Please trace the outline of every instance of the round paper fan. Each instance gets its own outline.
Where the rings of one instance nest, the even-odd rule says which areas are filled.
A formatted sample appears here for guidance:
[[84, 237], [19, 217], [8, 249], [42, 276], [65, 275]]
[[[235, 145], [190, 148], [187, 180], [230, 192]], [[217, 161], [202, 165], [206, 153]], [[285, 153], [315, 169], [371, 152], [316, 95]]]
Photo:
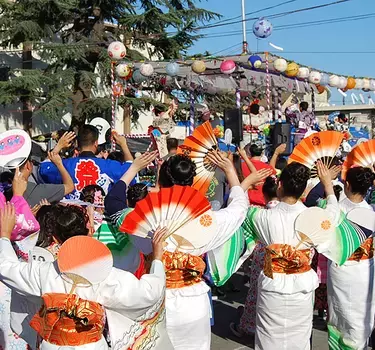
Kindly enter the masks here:
[[311, 171], [311, 177], [317, 177], [316, 164], [316, 160], [321, 160], [327, 167], [331, 167], [332, 160], [336, 155], [343, 140], [344, 134], [340, 132], [332, 131], [322, 131], [324, 132], [314, 133], [308, 137], [303, 139], [294, 149], [287, 163], [297, 162], [307, 166]]
[[301, 244], [304, 242], [312, 244], [315, 246], [318, 246], [325, 243], [329, 241], [335, 231], [335, 226], [327, 211], [323, 209], [317, 207], [313, 207], [303, 211], [295, 220], [295, 230], [299, 236], [301, 240]]
[[109, 129], [110, 129], [110, 125], [106, 119], [99, 117], [95, 117], [97, 118], [92, 119], [90, 123], [89, 124], [97, 128], [99, 132], [99, 136], [98, 143], [100, 145], [106, 143], [106, 135]]
[[375, 161], [375, 140], [369, 140], [358, 145], [348, 154], [342, 168], [342, 179], [345, 179], [347, 171], [352, 167], [360, 166], [365, 167], [369, 167], [372, 171]]
[[34, 261], [45, 262], [54, 262], [54, 257], [52, 253], [46, 249], [37, 246], [36, 245], [30, 253], [31, 256]]
[[[158, 193], [149, 193], [147, 197], [137, 203], [133, 211], [126, 216], [119, 229], [122, 232], [143, 237], [149, 237], [154, 231], [160, 227], [167, 227], [172, 238], [174, 234], [183, 238], [186, 246], [192, 245], [195, 248], [201, 247], [211, 240], [216, 231], [216, 222], [211, 211], [211, 206], [208, 200], [197, 190], [188, 186], [180, 186], [176, 185], [170, 188], [162, 188]], [[178, 242], [182, 241], [177, 237]]]
[[67, 240], [60, 248], [57, 261], [60, 272], [68, 281], [76, 285], [90, 285], [97, 284], [105, 280], [110, 273], [113, 266], [113, 259], [110, 251], [107, 246], [91, 237], [85, 236], [76, 236]]
[[0, 134], [0, 166], [6, 168], [13, 169], [22, 165], [28, 158], [31, 152], [32, 144], [30, 136], [26, 132], [22, 130], [14, 129], [16, 130], [10, 130]]
[[215, 172], [216, 167], [206, 159], [207, 153], [210, 151], [218, 149], [218, 144], [211, 125], [209, 121], [207, 121], [195, 129], [192, 135], [186, 138], [183, 144], [179, 148], [177, 153], [185, 155], [194, 161], [197, 167], [196, 174], [192, 188], [193, 187], [205, 195], [206, 194]]
[[356, 208], [347, 213], [347, 219], [349, 220], [360, 227], [362, 232], [366, 237], [362, 237], [363, 240], [368, 238], [368, 237], [372, 236], [375, 231], [375, 213], [372, 209], [362, 208]]

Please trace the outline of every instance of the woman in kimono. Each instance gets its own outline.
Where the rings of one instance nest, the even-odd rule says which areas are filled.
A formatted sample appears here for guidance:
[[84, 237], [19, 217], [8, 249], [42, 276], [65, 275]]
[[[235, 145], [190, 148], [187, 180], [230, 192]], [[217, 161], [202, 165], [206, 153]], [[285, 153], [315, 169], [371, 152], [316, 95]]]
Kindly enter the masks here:
[[[318, 277], [310, 267], [313, 250], [303, 243], [298, 250], [294, 249], [301, 241], [295, 230], [294, 225], [296, 219], [306, 208], [299, 199], [305, 189], [310, 176], [310, 170], [303, 165], [296, 163], [291, 163], [282, 171], [278, 184], [278, 196], [280, 203], [276, 208], [269, 210], [254, 208], [250, 208], [242, 228], [247, 239], [251, 236], [254, 240], [258, 239], [267, 246], [266, 251], [264, 271], [260, 275], [258, 281], [258, 292], [255, 349], [262, 350], [274, 349], [293, 350], [309, 350], [312, 327], [314, 291], [318, 286]], [[337, 200], [334, 194], [329, 171], [318, 161], [318, 172], [327, 194], [327, 209], [332, 211], [332, 215], [338, 220]]]
[[[87, 317], [90, 326], [79, 331], [69, 330], [70, 311], [59, 304], [54, 304], [61, 299], [62, 294], [69, 298], [68, 292], [72, 286], [62, 278], [55, 263], [40, 262], [32, 261], [31, 263], [19, 262], [9, 240], [15, 223], [15, 211], [13, 205], [7, 204], [0, 214], [0, 280], [18, 293], [30, 297], [43, 297], [45, 307], [50, 308], [51, 316], [45, 318], [36, 315], [33, 321], [33, 325], [43, 339], [41, 346], [41, 350], [70, 349], [74, 348], [85, 350], [93, 349], [104, 350], [109, 348], [102, 334], [104, 328], [105, 310], [114, 310], [123, 315], [121, 324], [115, 323], [108, 319], [109, 329], [121, 328], [124, 332], [124, 337], [121, 342], [112, 345], [112, 349], [122, 349], [131, 347], [135, 340], [141, 350], [141, 343], [153, 342], [156, 337], [152, 323], [144, 318], [145, 314], [155, 314], [164, 300], [165, 280], [165, 274], [161, 260], [163, 252], [163, 241], [166, 234], [166, 229], [159, 230], [154, 236], [153, 242], [154, 252], [154, 259], [149, 276], [145, 275], [139, 280], [130, 273], [113, 268], [107, 278], [97, 285], [86, 287], [77, 287], [75, 291], [77, 307], [79, 311], [81, 305], [92, 312], [89, 317], [87, 313], [80, 316], [78, 311], [76, 317]], [[76, 212], [69, 212], [69, 207], [66, 207], [56, 219], [56, 224], [70, 228], [56, 238], [59, 244], [75, 235], [77, 231], [71, 225], [77, 216], [81, 218], [80, 226], [86, 229], [86, 222], [83, 216]], [[50, 324], [52, 313], [59, 311], [59, 318], [64, 318], [66, 327], [58, 327], [60, 322]], [[138, 333], [137, 322], [140, 318], [144, 322], [148, 322], [149, 327], [148, 332]], [[88, 228], [84, 234], [88, 235]], [[51, 335], [55, 336], [52, 341]]]
[[[163, 260], [167, 276], [166, 309], [167, 331], [175, 349], [182, 350], [209, 350], [211, 341], [209, 288], [202, 278], [205, 268], [205, 264], [201, 256], [211, 250], [220, 246], [230, 238], [241, 225], [248, 207], [247, 199], [236, 174], [233, 164], [229, 159], [218, 152], [214, 151], [206, 157], [224, 171], [230, 188], [229, 203], [227, 208], [214, 212], [217, 223], [217, 232], [213, 239], [205, 246], [199, 249], [185, 251], [181, 249], [176, 252], [166, 250], [163, 256]], [[170, 187], [175, 185], [186, 186], [191, 186], [196, 173], [195, 163], [185, 156], [177, 155], [170, 158], [162, 164], [159, 175], [159, 184], [161, 188]], [[124, 210], [114, 215], [119, 227], [128, 212], [126, 208], [126, 193], [124, 189], [125, 183], [115, 185], [106, 198], [106, 210], [112, 214], [122, 205]], [[270, 171], [264, 170], [253, 174], [244, 180], [248, 187], [257, 183], [269, 175]], [[124, 176], [133, 177], [132, 171], [136, 172], [141, 169], [130, 168]], [[176, 274], [180, 277], [175, 281]], [[121, 190], [115, 188], [118, 186], [122, 188]]]
[[[328, 266], [328, 319], [329, 341], [330, 349], [338, 350], [343, 349], [350, 350], [367, 349], [367, 343], [374, 327], [375, 309], [375, 291], [374, 268], [375, 270], [373, 239], [369, 237], [354, 253], [345, 263], [341, 266], [329, 261]], [[338, 203], [342, 212], [346, 213], [355, 208], [362, 208], [373, 209], [365, 200], [365, 197], [368, 190], [372, 185], [374, 180], [374, 175], [369, 168], [357, 167], [348, 170], [345, 183], [344, 190], [346, 197]]]

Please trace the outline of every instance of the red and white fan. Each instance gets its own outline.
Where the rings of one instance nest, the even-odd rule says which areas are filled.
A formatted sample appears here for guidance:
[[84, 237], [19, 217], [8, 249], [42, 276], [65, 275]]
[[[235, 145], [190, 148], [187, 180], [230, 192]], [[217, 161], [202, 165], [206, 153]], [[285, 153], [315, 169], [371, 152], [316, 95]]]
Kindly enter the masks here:
[[194, 161], [197, 167], [196, 174], [192, 187], [196, 189], [200, 192], [205, 195], [214, 176], [216, 166], [206, 159], [207, 153], [210, 151], [218, 149], [218, 143], [211, 125], [209, 121], [207, 121], [196, 128], [191, 136], [187, 137], [184, 142], [179, 148], [177, 154], [185, 155]]
[[342, 170], [342, 179], [345, 179], [347, 171], [352, 167], [360, 166], [364, 167], [368, 167], [372, 170], [374, 170], [375, 158], [375, 140], [373, 139], [366, 142], [361, 143], [354, 148], [347, 156], [344, 162]]
[[321, 160], [329, 169], [333, 158], [335, 157], [344, 138], [344, 134], [336, 131], [321, 131], [323, 132], [314, 133], [308, 137], [303, 139], [293, 150], [293, 151], [289, 158], [288, 163], [297, 162], [306, 166], [311, 170], [311, 177], [317, 177], [316, 162], [317, 160]]
[[146, 238], [150, 236], [156, 229], [166, 227], [168, 228], [172, 242], [175, 246], [184, 249], [189, 249], [200, 248], [209, 242], [216, 233], [216, 222], [209, 201], [197, 190], [187, 186], [180, 186], [176, 185], [170, 188], [162, 188], [158, 193], [149, 193], [147, 197], [137, 203], [133, 211], [126, 216], [119, 229], [122, 232]]

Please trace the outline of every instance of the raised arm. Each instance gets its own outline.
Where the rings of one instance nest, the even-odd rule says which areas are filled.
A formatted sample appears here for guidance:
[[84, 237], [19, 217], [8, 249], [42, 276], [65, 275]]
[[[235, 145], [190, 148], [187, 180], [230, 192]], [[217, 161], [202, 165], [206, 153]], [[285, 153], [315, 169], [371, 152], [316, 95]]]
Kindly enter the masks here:
[[248, 168], [251, 174], [252, 173], [257, 171], [257, 170], [254, 165], [251, 161], [247, 154], [245, 150], [243, 149], [238, 148], [238, 152], [241, 157], [244, 161]]
[[113, 130], [112, 135], [115, 141], [120, 147], [124, 155], [125, 162], [126, 161], [133, 161], [134, 159], [131, 153], [127, 144], [127, 141], [125, 136], [120, 136], [115, 130], [114, 132]]
[[286, 148], [286, 144], [282, 144], [277, 147], [276, 148], [272, 157], [270, 161], [270, 165], [275, 169], [276, 169], [276, 164], [278, 159], [281, 154], [285, 152]]
[[65, 195], [67, 195], [74, 191], [75, 186], [73, 181], [69, 173], [66, 169], [63, 163], [61, 156], [57, 152], [53, 151], [54, 152], [49, 152], [48, 156], [51, 161], [57, 168], [61, 175], [62, 181], [65, 191]]
[[228, 157], [223, 154], [223, 153], [216, 151], [212, 151], [207, 154], [207, 159], [212, 163], [217, 166], [224, 171], [227, 180], [230, 188], [237, 186], [241, 186], [235, 169], [233, 164]]

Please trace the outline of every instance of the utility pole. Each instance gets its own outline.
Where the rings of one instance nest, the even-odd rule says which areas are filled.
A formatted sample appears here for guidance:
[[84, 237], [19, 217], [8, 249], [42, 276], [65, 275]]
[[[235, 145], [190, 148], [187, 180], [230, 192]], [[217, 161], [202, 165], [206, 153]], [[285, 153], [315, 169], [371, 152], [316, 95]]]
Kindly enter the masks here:
[[242, 55], [247, 55], [248, 53], [248, 46], [246, 32], [246, 25], [245, 8], [245, 0], [241, 0], [242, 8], [242, 21], [243, 39], [243, 44]]

